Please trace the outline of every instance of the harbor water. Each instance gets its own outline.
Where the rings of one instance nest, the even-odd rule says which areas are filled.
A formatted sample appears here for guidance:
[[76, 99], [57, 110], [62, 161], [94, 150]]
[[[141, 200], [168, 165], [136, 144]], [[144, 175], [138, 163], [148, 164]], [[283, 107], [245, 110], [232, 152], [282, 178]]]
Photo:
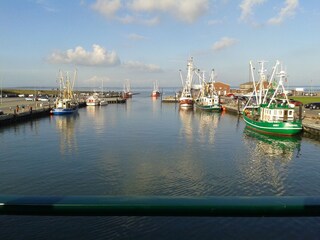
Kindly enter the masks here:
[[[193, 197], [212, 196], [320, 196], [320, 163], [319, 159], [320, 141], [303, 136], [288, 138], [279, 138], [261, 135], [246, 129], [243, 119], [239, 116], [226, 113], [211, 113], [194, 110], [180, 110], [176, 103], [161, 103], [161, 98], [155, 99], [150, 97], [151, 91], [144, 91], [128, 100], [126, 104], [110, 104], [106, 106], [81, 108], [77, 114], [68, 116], [51, 116], [15, 125], [0, 128], [0, 195], [74, 196], [83, 195], [124, 196], [189, 196]], [[0, 216], [0, 235], [2, 239], [249, 239], [317, 239], [320, 235], [320, 218], [316, 217], [251, 218], [239, 217], [74, 217], [48, 216]]]

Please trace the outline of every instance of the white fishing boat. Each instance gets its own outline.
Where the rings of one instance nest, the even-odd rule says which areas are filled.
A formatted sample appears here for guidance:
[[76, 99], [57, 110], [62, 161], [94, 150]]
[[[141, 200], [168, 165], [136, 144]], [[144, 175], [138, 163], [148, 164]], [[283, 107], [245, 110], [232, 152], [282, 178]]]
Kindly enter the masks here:
[[62, 71], [60, 71], [59, 84], [60, 88], [59, 89], [59, 95], [56, 100], [54, 108], [51, 110], [51, 114], [56, 115], [63, 115], [70, 114], [74, 113], [78, 111], [78, 102], [74, 94], [73, 95], [73, 90], [75, 82], [77, 76], [77, 72], [75, 69], [74, 76], [72, 82], [71, 82], [69, 77], [69, 73], [67, 71], [64, 79], [64, 77]]
[[126, 80], [124, 84], [123, 94], [123, 98], [131, 98], [133, 94], [132, 95], [130, 81], [128, 80]]
[[151, 92], [151, 97], [159, 97], [161, 94], [159, 90], [159, 86], [157, 81], [154, 82], [154, 87], [152, 93]]
[[103, 89], [103, 79], [102, 81], [101, 92], [96, 92], [96, 91], [86, 99], [86, 105], [89, 106], [101, 106], [108, 105], [108, 101], [106, 100], [105, 95]]
[[194, 99], [193, 99], [191, 90], [192, 86], [192, 81], [194, 73], [193, 59], [192, 57], [188, 60], [187, 65], [187, 76], [185, 82], [183, 79], [182, 74], [180, 69], [180, 76], [183, 87], [180, 98], [179, 99], [179, 106], [182, 108], [193, 108], [194, 103]]
[[108, 103], [107, 99], [103, 98], [100, 98], [99, 101], [99, 105], [102, 106], [108, 105]]
[[199, 77], [201, 87], [200, 88], [199, 94], [195, 101], [195, 105], [197, 109], [199, 109], [209, 111], [216, 111], [218, 112], [222, 110], [222, 105], [220, 104], [220, 100], [214, 86], [214, 70], [212, 70], [210, 80], [208, 83], [205, 80], [205, 78], [204, 71], [202, 76], [198, 75]]
[[100, 101], [99, 97], [97, 93], [93, 93], [95, 94], [89, 96], [86, 100], [86, 105], [89, 106], [96, 106], [100, 105]]

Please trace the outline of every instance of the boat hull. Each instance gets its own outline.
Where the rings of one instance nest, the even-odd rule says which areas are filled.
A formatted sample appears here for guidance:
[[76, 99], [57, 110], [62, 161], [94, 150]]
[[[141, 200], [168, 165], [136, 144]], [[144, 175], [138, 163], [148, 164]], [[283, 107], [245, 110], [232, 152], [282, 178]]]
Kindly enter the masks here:
[[151, 97], [159, 97], [160, 96], [160, 92], [152, 92]]
[[268, 122], [256, 121], [248, 117], [244, 114], [243, 117], [246, 124], [249, 128], [259, 132], [267, 134], [276, 135], [288, 136], [295, 135], [301, 132], [302, 130], [302, 123], [297, 121], [293, 122]]
[[97, 101], [95, 102], [86, 102], [86, 105], [89, 106], [98, 106], [99, 104], [99, 102]]
[[219, 105], [206, 105], [198, 104], [196, 103], [195, 105], [197, 109], [203, 110], [206, 111], [213, 111], [218, 112], [222, 111], [222, 107]]
[[108, 105], [108, 101], [104, 100], [101, 100], [99, 103], [100, 106], [103, 106]]
[[50, 112], [54, 115], [67, 115], [72, 114], [78, 111], [78, 108], [68, 108], [64, 109], [60, 108], [56, 108], [54, 109]]
[[179, 101], [179, 106], [182, 108], [193, 108], [194, 104], [194, 100], [191, 98], [180, 98]]

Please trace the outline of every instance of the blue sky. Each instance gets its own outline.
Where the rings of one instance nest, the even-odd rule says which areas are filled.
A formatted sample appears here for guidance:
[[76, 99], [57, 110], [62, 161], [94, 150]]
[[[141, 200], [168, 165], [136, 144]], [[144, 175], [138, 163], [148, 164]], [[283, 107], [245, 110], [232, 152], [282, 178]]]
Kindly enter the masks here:
[[83, 87], [98, 87], [103, 82], [105, 87], [122, 87], [126, 80], [130, 81], [132, 87], [152, 87], [156, 79], [161, 87], [175, 87], [181, 85], [179, 73], [180, 68], [185, 76], [187, 59], [193, 56], [196, 67], [209, 73], [213, 67], [217, 76], [216, 80], [235, 86], [249, 80], [249, 61], [266, 60], [270, 71], [276, 60], [280, 60], [287, 70], [289, 85], [320, 85], [319, 75], [320, 41], [319, 23], [320, 19], [320, 2], [316, 0], [301, 1], [297, 0], [129, 0], [72, 0], [68, 1], [56, 0], [2, 0], [0, 4], [0, 76], [4, 87], [35, 86], [56, 86], [56, 79], [59, 69], [72, 72], [77, 67], [78, 75], [76, 86]]

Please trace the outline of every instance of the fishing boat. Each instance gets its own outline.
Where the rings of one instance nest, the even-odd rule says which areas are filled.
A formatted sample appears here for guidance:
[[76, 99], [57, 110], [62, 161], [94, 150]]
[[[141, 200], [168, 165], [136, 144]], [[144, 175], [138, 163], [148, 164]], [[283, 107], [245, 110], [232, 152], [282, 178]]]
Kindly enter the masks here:
[[127, 98], [131, 98], [133, 94], [131, 91], [131, 86], [129, 80], [126, 80], [124, 84], [123, 94], [122, 94], [123, 96], [122, 97], [126, 99]]
[[77, 75], [77, 71], [74, 72], [74, 77], [72, 83], [70, 80], [68, 72], [66, 74], [66, 78], [63, 77], [63, 74], [61, 70], [60, 73], [60, 79], [59, 77], [60, 88], [59, 95], [56, 100], [54, 108], [51, 110], [51, 114], [56, 115], [65, 115], [74, 113], [78, 111], [78, 102], [73, 93], [73, 91], [75, 80]]
[[98, 94], [96, 93], [92, 94], [94, 95], [89, 96], [86, 100], [86, 105], [89, 106], [98, 106], [100, 104], [100, 100]]
[[191, 90], [192, 86], [192, 81], [194, 73], [193, 59], [192, 57], [188, 60], [187, 65], [187, 76], [185, 82], [183, 79], [182, 74], [180, 69], [180, 76], [183, 87], [181, 94], [179, 98], [179, 104], [180, 108], [193, 108], [194, 104], [194, 101]]
[[102, 106], [108, 105], [108, 101], [104, 98], [101, 98], [99, 102], [99, 105]]
[[[285, 71], [281, 69], [277, 74], [279, 79], [278, 81], [274, 80], [275, 74], [279, 67], [280, 63], [278, 60], [274, 67], [266, 89], [263, 88], [263, 82], [267, 80], [266, 75], [266, 71], [264, 68], [264, 61], [258, 62], [261, 66], [261, 70], [259, 71], [260, 77], [258, 84], [255, 83], [252, 62], [250, 62], [250, 69], [253, 80], [254, 90], [246, 104], [243, 110], [243, 117], [247, 127], [259, 132], [267, 134], [289, 136], [297, 134], [302, 131], [302, 126], [301, 113], [298, 118], [295, 113], [295, 106], [289, 102], [283, 83], [286, 77]], [[247, 109], [250, 104], [252, 98], [256, 101], [257, 108]], [[285, 96], [280, 100], [275, 97], [280, 94]]]
[[54, 115], [65, 115], [74, 113], [78, 111], [78, 104], [74, 103], [71, 99], [59, 99], [55, 104], [55, 108], [52, 109], [51, 112]]
[[86, 99], [86, 105], [89, 106], [101, 106], [108, 105], [108, 101], [106, 99], [103, 88], [103, 79], [102, 81], [101, 92], [96, 92], [96, 91]]
[[199, 76], [200, 84], [201, 88], [200, 89], [199, 94], [195, 101], [195, 105], [197, 109], [199, 109], [209, 111], [216, 111], [218, 112], [222, 110], [222, 105], [220, 104], [220, 100], [214, 86], [214, 70], [212, 70], [210, 79], [209, 83], [206, 82], [204, 73], [204, 71], [202, 76], [203, 77]]
[[159, 97], [161, 94], [159, 90], [158, 82], [156, 80], [154, 83], [154, 87], [152, 93], [151, 92], [151, 97]]

